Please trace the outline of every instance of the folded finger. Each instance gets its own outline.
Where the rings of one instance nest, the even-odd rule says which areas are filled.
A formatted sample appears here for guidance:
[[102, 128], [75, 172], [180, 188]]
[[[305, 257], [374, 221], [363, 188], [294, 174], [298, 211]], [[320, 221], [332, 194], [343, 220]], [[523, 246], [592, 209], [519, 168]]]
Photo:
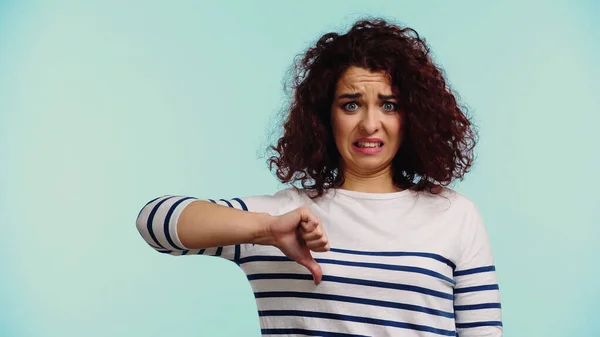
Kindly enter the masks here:
[[320, 239], [325, 236], [325, 235], [322, 229], [319, 228], [321, 227], [317, 227], [316, 229], [310, 232], [304, 232], [301, 234], [302, 238], [306, 241], [311, 241]]
[[321, 248], [328, 246], [328, 241], [326, 237], [321, 237], [321, 238], [309, 241], [306, 241], [306, 247], [312, 250], [314, 249]]
[[329, 244], [326, 245], [321, 247], [318, 247], [310, 249], [311, 251], [316, 252], [327, 252], [331, 249], [330, 248]]
[[318, 228], [319, 227], [320, 221], [317, 219], [312, 219], [314, 220], [304, 221], [300, 223], [301, 227], [301, 230], [305, 233], [311, 232]]

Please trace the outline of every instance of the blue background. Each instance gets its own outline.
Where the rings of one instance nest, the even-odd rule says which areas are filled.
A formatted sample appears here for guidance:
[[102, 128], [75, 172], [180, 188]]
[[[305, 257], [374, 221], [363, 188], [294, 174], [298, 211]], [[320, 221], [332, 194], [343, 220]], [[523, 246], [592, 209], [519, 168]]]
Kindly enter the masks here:
[[598, 239], [600, 235], [600, 158], [598, 128], [600, 121], [600, 4], [593, 1], [518, 2], [514, 1], [178, 1], [2, 1], [0, 7], [0, 336], [260, 336], [253, 294], [243, 274], [234, 264], [213, 257], [175, 257], [159, 255], [147, 247], [135, 229], [135, 216], [146, 201], [163, 194], [181, 194], [199, 197], [228, 198], [275, 192], [280, 187], [259, 154], [277, 134], [277, 114], [286, 100], [281, 83], [294, 58], [325, 32], [345, 30], [354, 20], [365, 15], [382, 16], [413, 27], [426, 38], [450, 82], [473, 113], [481, 134], [477, 165], [467, 179], [454, 187], [477, 202], [492, 238], [502, 295], [506, 336], [600, 336], [600, 279]]

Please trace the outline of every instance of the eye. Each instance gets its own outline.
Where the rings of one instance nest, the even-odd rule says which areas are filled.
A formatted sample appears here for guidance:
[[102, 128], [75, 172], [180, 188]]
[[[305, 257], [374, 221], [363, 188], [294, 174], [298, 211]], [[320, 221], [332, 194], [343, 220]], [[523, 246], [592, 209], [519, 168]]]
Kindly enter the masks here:
[[354, 111], [358, 109], [359, 107], [357, 103], [355, 102], [349, 102], [343, 105], [343, 109], [347, 111]]
[[397, 106], [395, 103], [391, 102], [384, 102], [382, 105], [383, 110], [387, 111], [388, 112], [394, 112], [397, 110]]

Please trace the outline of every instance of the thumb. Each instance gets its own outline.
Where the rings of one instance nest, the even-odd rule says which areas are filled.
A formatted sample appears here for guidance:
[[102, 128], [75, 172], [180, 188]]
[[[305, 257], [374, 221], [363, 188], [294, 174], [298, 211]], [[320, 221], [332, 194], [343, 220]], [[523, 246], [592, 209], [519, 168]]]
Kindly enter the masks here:
[[308, 252], [308, 256], [300, 258], [296, 262], [301, 265], [308, 269], [311, 274], [312, 274], [314, 282], [317, 285], [321, 282], [322, 278], [322, 270], [320, 266], [314, 259], [310, 254], [310, 252]]

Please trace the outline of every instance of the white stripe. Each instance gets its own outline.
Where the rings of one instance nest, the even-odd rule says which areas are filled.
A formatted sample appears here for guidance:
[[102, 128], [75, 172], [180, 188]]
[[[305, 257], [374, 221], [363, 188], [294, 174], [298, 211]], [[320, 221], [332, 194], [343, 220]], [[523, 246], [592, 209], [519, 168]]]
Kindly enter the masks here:
[[150, 235], [147, 228], [148, 222], [148, 218], [154, 206], [163, 200], [172, 196], [167, 195], [159, 198], [151, 203], [145, 205], [136, 220], [136, 226], [140, 234], [147, 243], [153, 246], [156, 246], [156, 244]]
[[474, 274], [456, 277], [455, 279], [457, 283], [457, 288], [464, 288], [476, 286], [486, 285], [493, 284], [497, 284], [496, 272], [488, 272], [486, 273]]
[[[376, 306], [365, 304], [325, 300], [290, 297], [288, 298], [261, 298], [257, 299], [257, 304], [260, 310], [293, 310], [314, 311], [328, 313], [342, 313], [346, 315], [361, 317], [366, 317], [422, 325], [445, 330], [454, 330], [455, 326], [455, 322], [453, 318], [434, 315], [426, 313], [395, 308]], [[365, 293], [354, 293], [353, 297], [362, 297]], [[411, 299], [403, 299], [407, 302]], [[369, 293], [369, 300], [372, 296]], [[384, 293], [379, 296], [384, 297]]]
[[[232, 205], [235, 209], [243, 210], [242, 203], [236, 200], [231, 199], [229, 200], [228, 200]], [[237, 199], [239, 199], [243, 201], [243, 199], [239, 198]], [[246, 203], [246, 208], [248, 208], [248, 206]]]
[[328, 319], [307, 317], [289, 316], [272, 316], [266, 317], [259, 317], [261, 327], [269, 329], [302, 327], [307, 329], [327, 331], [341, 333], [347, 333], [370, 336], [392, 336], [413, 337], [440, 337], [440, 335], [432, 334], [413, 330], [405, 329], [347, 321]]
[[169, 225], [169, 233], [171, 238], [176, 245], [184, 249], [189, 250], [189, 248], [185, 247], [181, 242], [178, 235], [177, 230], [178, 221], [180, 216], [182, 212], [188, 205], [197, 200], [198, 199], [189, 199], [185, 200], [178, 205], [172, 214]]
[[320, 264], [324, 274], [340, 276], [343, 277], [349, 274], [355, 275], [355, 277], [376, 281], [410, 285], [417, 286], [452, 295], [452, 284], [435, 276], [409, 271], [404, 271], [383, 269], [359, 266], [348, 266], [336, 264], [333, 260], [332, 263], [322, 263]]
[[[167, 241], [164, 230], [165, 218], [172, 205], [185, 197], [177, 196], [169, 199], [159, 206], [154, 216], [152, 224], [152, 228], [155, 236], [158, 241], [161, 245], [167, 249], [172, 250], [179, 250], [174, 247]], [[169, 234], [171, 234], [170, 229], [169, 230]]]
[[[217, 199], [212, 199], [219, 205], [227, 207], [230, 207], [225, 201]], [[238, 208], [236, 207], [235, 207], [237, 203], [230, 201], [232, 200], [226, 200], [232, 204], [233, 208]], [[241, 210], [241, 205], [240, 208]]]
[[380, 263], [396, 265], [414, 266], [431, 270], [443, 275], [451, 279], [453, 278], [452, 268], [444, 262], [429, 257], [417, 256], [386, 256], [364, 255], [341, 253], [331, 251], [324, 253], [313, 253], [313, 257], [333, 258], [341, 260], [374, 263]]
[[218, 247], [212, 247], [214, 248], [209, 248], [205, 249], [205, 252], [201, 255], [211, 255], [209, 256], [215, 255], [216, 251], [217, 251]]
[[455, 305], [461, 306], [464, 305], [470, 305], [484, 303], [500, 303], [500, 293], [497, 289], [495, 290], [488, 290], [480, 291], [465, 293], [461, 293], [455, 294]]
[[481, 309], [477, 310], [457, 311], [456, 314], [456, 323], [466, 323], [486, 321], [501, 321], [502, 316], [501, 313], [501, 309], [494, 308], [492, 309]]
[[368, 293], [368, 299], [410, 304], [448, 312], [453, 312], [453, 301], [430, 296], [430, 295], [391, 289], [368, 287], [360, 285], [338, 283], [334, 282], [322, 282], [316, 287], [312, 280], [279, 280], [266, 279], [264, 280], [250, 280], [253, 292], [288, 291], [334, 294], [345, 296], [361, 297]]
[[[432, 277], [428, 275], [406, 272], [347, 266], [321, 263], [320, 265], [324, 275], [340, 277], [349, 277], [355, 279], [388, 283], [392, 285], [403, 285], [419, 287], [428, 290], [439, 292], [449, 296], [453, 296], [453, 291], [451, 285], [444, 281]], [[244, 268], [248, 268], [255, 274], [258, 270], [262, 273], [271, 273], [274, 269], [279, 273], [299, 273], [303, 274], [308, 273], [307, 269], [293, 261], [288, 262], [248, 262], [243, 264]], [[452, 303], [451, 299], [443, 298], [433, 295], [424, 294], [410, 290], [403, 290], [388, 288], [382, 288], [387, 292], [388, 296], [402, 298], [411, 294], [429, 297], [433, 297], [437, 303], [440, 300]], [[365, 286], [359, 286], [369, 289], [377, 289], [377, 287]], [[334, 283], [338, 286], [346, 285], [341, 283]]]

